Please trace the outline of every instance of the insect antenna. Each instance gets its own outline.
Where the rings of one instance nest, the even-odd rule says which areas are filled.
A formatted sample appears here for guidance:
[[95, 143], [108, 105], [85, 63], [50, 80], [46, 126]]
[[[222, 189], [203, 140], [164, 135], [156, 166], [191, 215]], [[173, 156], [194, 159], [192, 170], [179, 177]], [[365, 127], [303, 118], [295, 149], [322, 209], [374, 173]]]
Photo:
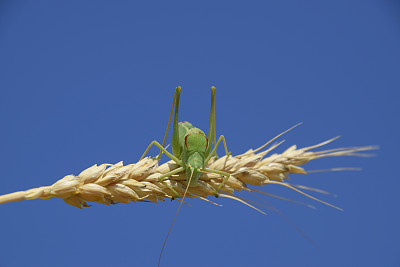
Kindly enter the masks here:
[[168, 232], [162, 247], [159, 257], [158, 262], [158, 266], [160, 266], [161, 259], [162, 255], [164, 249], [169, 236], [175, 221], [179, 212], [183, 202], [185, 198], [192, 179], [193, 174], [193, 170], [191, 170], [191, 174], [188, 182], [183, 196], [176, 213], [171, 225]]

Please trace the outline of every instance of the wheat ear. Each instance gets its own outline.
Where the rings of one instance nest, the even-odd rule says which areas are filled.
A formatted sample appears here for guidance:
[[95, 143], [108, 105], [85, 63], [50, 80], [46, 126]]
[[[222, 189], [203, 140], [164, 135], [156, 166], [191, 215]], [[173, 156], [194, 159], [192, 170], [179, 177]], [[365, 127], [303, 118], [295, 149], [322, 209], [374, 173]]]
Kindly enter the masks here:
[[[107, 164], [95, 165], [83, 171], [78, 175], [67, 175], [52, 185], [39, 187], [25, 191], [21, 191], [0, 196], [0, 204], [16, 201], [41, 198], [46, 199], [56, 197], [63, 199], [67, 204], [80, 208], [89, 206], [86, 202], [95, 202], [108, 205], [120, 203], [139, 202], [156, 202], [174, 198], [174, 192], [157, 180], [159, 176], [180, 167], [172, 161], [159, 165], [157, 161], [150, 158], [145, 158], [135, 164], [123, 165], [122, 161], [115, 164]], [[316, 145], [298, 149], [294, 144], [282, 153], [264, 156], [283, 142], [274, 145], [262, 152], [257, 152], [262, 149], [250, 150], [243, 154], [235, 156], [225, 156], [218, 159], [211, 159], [207, 167], [228, 173], [232, 175], [221, 189], [220, 196], [234, 199], [256, 209], [244, 199], [234, 195], [235, 191], [254, 191], [247, 186], [262, 186], [268, 184], [276, 184], [287, 187], [315, 200], [336, 208], [332, 205], [315, 198], [305, 193], [299, 189], [319, 190], [301, 186], [292, 185], [286, 182], [289, 174], [308, 174], [301, 166], [312, 160], [325, 157], [340, 156], [364, 156], [358, 152], [373, 150], [376, 146], [342, 148], [318, 151], [310, 151], [329, 143], [337, 138], [334, 138]], [[223, 179], [220, 175], [207, 173], [201, 176], [196, 186], [189, 187], [186, 198], [198, 198], [215, 204], [206, 197], [216, 194], [214, 188], [218, 188]], [[183, 172], [168, 178], [164, 181], [182, 196], [186, 187], [186, 178]], [[261, 192], [255, 188], [254, 192]]]

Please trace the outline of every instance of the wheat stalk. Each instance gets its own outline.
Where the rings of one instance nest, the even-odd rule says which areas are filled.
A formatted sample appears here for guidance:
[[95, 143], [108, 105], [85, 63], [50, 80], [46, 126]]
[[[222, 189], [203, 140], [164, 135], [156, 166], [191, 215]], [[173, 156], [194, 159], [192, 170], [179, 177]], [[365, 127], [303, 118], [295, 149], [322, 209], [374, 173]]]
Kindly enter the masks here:
[[[175, 162], [171, 161], [159, 166], [157, 161], [150, 158], [145, 158], [135, 164], [123, 165], [122, 161], [115, 164], [107, 164], [95, 165], [83, 171], [78, 175], [67, 175], [52, 185], [39, 187], [25, 191], [21, 191], [0, 196], [0, 204], [15, 201], [35, 199], [39, 198], [46, 199], [57, 197], [62, 199], [68, 204], [80, 208], [89, 206], [86, 202], [95, 202], [108, 205], [120, 203], [139, 202], [156, 202], [174, 198], [174, 192], [158, 180], [159, 176], [179, 167]], [[255, 189], [249, 189], [247, 185], [260, 186], [268, 184], [276, 184], [287, 187], [310, 198], [336, 208], [337, 207], [304, 193], [301, 189], [307, 189], [322, 192], [323, 191], [303, 186], [290, 185], [287, 181], [289, 174], [308, 174], [301, 166], [312, 160], [325, 157], [340, 156], [366, 156], [357, 152], [377, 149], [373, 146], [342, 148], [312, 152], [313, 150], [329, 143], [337, 138], [334, 138], [316, 145], [298, 149], [294, 144], [281, 154], [273, 154], [268, 157], [263, 157], [283, 142], [276, 144], [259, 153], [270, 142], [255, 150], [250, 150], [243, 154], [235, 156], [225, 156], [218, 159], [212, 159], [206, 167], [230, 173], [230, 178], [222, 188], [219, 196], [234, 199], [258, 210], [244, 199], [234, 195], [235, 191], [252, 191], [275, 196]], [[216, 205], [206, 197], [215, 194], [215, 190], [224, 179], [220, 175], [207, 173], [201, 176], [197, 185], [189, 188], [186, 197], [191, 198], [196, 197]], [[167, 178], [164, 182], [168, 184], [182, 197], [186, 187], [186, 173], [182, 172]], [[284, 197], [274, 196], [282, 199]]]

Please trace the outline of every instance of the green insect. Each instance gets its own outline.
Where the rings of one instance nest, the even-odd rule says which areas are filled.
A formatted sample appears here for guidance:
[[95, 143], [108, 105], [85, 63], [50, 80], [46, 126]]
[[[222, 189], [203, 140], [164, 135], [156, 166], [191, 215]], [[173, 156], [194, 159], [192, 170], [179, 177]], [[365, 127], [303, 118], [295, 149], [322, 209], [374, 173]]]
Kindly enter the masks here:
[[[211, 87], [211, 106], [208, 136], [205, 135], [203, 131], [195, 127], [190, 122], [178, 122], [179, 103], [181, 88], [179, 85], [175, 90], [171, 112], [167, 128], [162, 145], [156, 141], [151, 142], [145, 151], [141, 158], [142, 159], [154, 144], [160, 149], [160, 153], [156, 159], [160, 159], [162, 152], [176, 162], [180, 167], [159, 177], [159, 181], [169, 188], [175, 195], [173, 198], [179, 197], [179, 195], [171, 186], [164, 182], [166, 178], [182, 171], [186, 171], [186, 181], [188, 186], [195, 186], [201, 174], [205, 172], [218, 174], [224, 176], [222, 183], [215, 190], [215, 196], [218, 197], [218, 192], [223, 186], [229, 178], [230, 174], [228, 173], [208, 168], [206, 166], [213, 155], [217, 156], [216, 151], [221, 141], [223, 141], [226, 154], [231, 155], [228, 151], [224, 135], [219, 136], [217, 143], [215, 140], [215, 87]], [[168, 132], [175, 104], [175, 109], [173, 126], [172, 147], [172, 154], [164, 148], [165, 142]], [[214, 143], [214, 149], [211, 148]]]
[[[161, 150], [156, 159], [160, 159], [162, 153], [164, 153], [170, 158], [177, 163], [180, 167], [174, 170], [160, 176], [158, 179], [175, 194], [172, 198], [172, 200], [180, 196], [171, 186], [164, 182], [166, 178], [183, 171], [186, 171], [186, 181], [187, 185], [180, 204], [169, 230], [160, 253], [158, 262], [158, 266], [160, 265], [162, 253], [164, 249], [173, 225], [176, 219], [189, 187], [196, 185], [202, 173], [206, 172], [218, 174], [225, 177], [222, 182], [215, 190], [215, 196], [218, 197], [218, 192], [224, 185], [231, 175], [228, 173], [212, 169], [206, 167], [213, 155], [218, 157], [216, 151], [221, 141], [223, 141], [226, 155], [229, 156], [232, 154], [228, 151], [224, 136], [222, 134], [216, 142], [215, 125], [215, 87], [211, 87], [211, 106], [208, 136], [205, 135], [203, 131], [195, 127], [189, 122], [178, 122], [179, 103], [181, 88], [179, 85], [175, 90], [171, 111], [166, 131], [162, 145], [156, 141], [151, 142], [140, 159], [142, 159], [154, 144]], [[172, 117], [174, 111], [173, 133], [172, 140], [172, 154], [164, 148], [165, 143]], [[214, 143], [214, 149], [211, 148]]]

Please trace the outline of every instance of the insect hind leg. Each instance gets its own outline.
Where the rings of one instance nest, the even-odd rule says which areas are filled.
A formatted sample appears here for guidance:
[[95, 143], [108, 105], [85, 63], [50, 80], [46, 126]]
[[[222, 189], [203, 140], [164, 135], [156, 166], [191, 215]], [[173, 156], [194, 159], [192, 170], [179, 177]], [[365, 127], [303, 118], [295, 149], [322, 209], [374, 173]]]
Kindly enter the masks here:
[[[165, 134], [163, 139], [162, 146], [163, 148], [165, 145], [166, 139], [168, 134], [172, 118], [173, 113], [175, 106], [176, 101], [178, 106], [179, 104], [179, 99], [181, 88], [179, 85], [178, 87], [176, 87], [172, 103], [172, 105], [168, 122]], [[160, 160], [162, 153], [161, 149], [157, 157], [155, 158], [158, 160]]]

